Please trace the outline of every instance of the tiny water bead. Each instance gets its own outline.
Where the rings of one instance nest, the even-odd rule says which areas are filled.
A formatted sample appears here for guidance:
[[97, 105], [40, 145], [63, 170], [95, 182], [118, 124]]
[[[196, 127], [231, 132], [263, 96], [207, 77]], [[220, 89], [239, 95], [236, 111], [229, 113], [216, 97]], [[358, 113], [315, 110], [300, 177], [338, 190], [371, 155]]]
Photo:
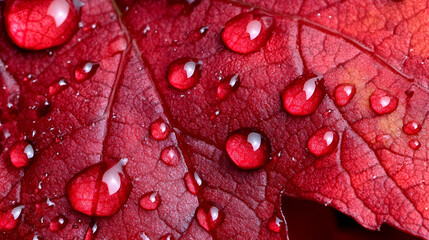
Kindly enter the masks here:
[[272, 231], [278, 233], [280, 232], [283, 226], [281, 225], [284, 225], [282, 220], [276, 216], [274, 216], [270, 218], [268, 222], [268, 228]]
[[336, 105], [340, 106], [344, 106], [349, 103], [351, 99], [352, 99], [356, 92], [356, 89], [354, 85], [345, 83], [344, 84], [340, 84], [335, 87], [334, 94], [335, 101]]
[[399, 101], [397, 97], [384, 90], [377, 89], [370, 97], [370, 104], [372, 109], [377, 113], [381, 115], [382, 114], [387, 114], [392, 112], [397, 109], [398, 101]]
[[410, 135], [417, 134], [421, 131], [422, 127], [418, 122], [412, 121], [411, 122], [407, 122], [403, 127], [403, 131], [407, 134]]
[[263, 134], [253, 130], [249, 129], [241, 129], [236, 131], [227, 138], [226, 145], [226, 150], [230, 158], [239, 168], [247, 170], [256, 169], [264, 165], [268, 162], [270, 154], [271, 149], [270, 144], [267, 137]]
[[25, 167], [30, 163], [30, 161], [34, 156], [34, 150], [32, 145], [26, 141], [22, 140], [17, 142], [12, 146], [12, 147], [10, 151], [10, 160], [13, 165], [18, 168]]
[[90, 78], [95, 74], [99, 66], [100, 66], [99, 63], [87, 61], [82, 61], [84, 62], [81, 62], [76, 66], [74, 75], [75, 79], [77, 82], [81, 82]]
[[202, 185], [202, 181], [198, 174], [195, 171], [192, 175], [190, 172], [187, 172], [184, 177], [184, 180], [186, 185], [189, 192], [195, 195], [197, 194], [199, 190], [201, 185]]
[[170, 126], [166, 123], [165, 123], [163, 119], [159, 119], [152, 123], [152, 124], [150, 128], [151, 134], [153, 138], [159, 141], [161, 140], [165, 140], [168, 136], [170, 132]]
[[145, 193], [141, 198], [140, 197], [139, 204], [143, 209], [148, 210], [154, 210], [158, 208], [161, 203], [161, 199], [160, 195], [156, 192], [147, 192], [149, 193]]
[[235, 52], [245, 54], [257, 51], [266, 46], [266, 45], [272, 34], [274, 25], [274, 20], [272, 17], [261, 14], [251, 12], [249, 13], [243, 13], [236, 16], [227, 22], [221, 34], [222, 41], [229, 49]]
[[54, 232], [60, 231], [60, 230], [64, 229], [68, 222], [68, 220], [65, 216], [61, 214], [62, 215], [57, 216], [51, 220], [51, 221], [49, 225], [50, 230]]
[[217, 98], [221, 100], [225, 98], [232, 92], [236, 91], [239, 87], [240, 83], [240, 79], [238, 74], [232, 74], [234, 75], [230, 75], [224, 79], [223, 79], [218, 83], [217, 90]]
[[64, 79], [60, 79], [60, 80], [52, 84], [49, 88], [48, 92], [49, 96], [52, 96], [57, 94], [62, 91], [68, 87], [68, 84], [66, 80]]
[[76, 174], [67, 184], [66, 189], [68, 198], [71, 205], [75, 210], [90, 216], [110, 216], [114, 214], [124, 205], [128, 198], [132, 187], [131, 182], [123, 169], [128, 160], [125, 157], [112, 166], [110, 166], [105, 162], [103, 162], [90, 166]]
[[35, 0], [30, 3], [26, 0], [13, 0], [7, 2], [4, 12], [6, 30], [9, 36], [16, 45], [22, 48], [32, 50], [39, 50], [61, 45], [68, 41], [76, 32], [78, 25], [79, 18], [78, 13], [71, 0]]
[[196, 216], [197, 220], [201, 227], [202, 227], [208, 231], [210, 231], [216, 229], [222, 222], [224, 218], [224, 215], [222, 211], [217, 207], [211, 204], [206, 203], [202, 203], [197, 209]]
[[186, 58], [181, 58], [174, 61], [169, 65], [167, 74], [168, 80], [173, 87], [180, 90], [187, 90], [196, 86], [199, 82], [201, 74], [201, 65], [199, 64], [197, 59], [193, 58], [185, 57]]
[[412, 149], [417, 150], [421, 147], [421, 144], [419, 140], [417, 139], [412, 139], [409, 141], [409, 145]]
[[14, 229], [18, 224], [21, 213], [24, 206], [17, 206], [15, 207], [10, 207], [0, 211], [0, 231], [5, 231]]
[[180, 158], [180, 156], [179, 152], [176, 147], [172, 146], [166, 148], [161, 151], [161, 160], [166, 164], [170, 166], [177, 166], [179, 162]]
[[307, 75], [303, 75], [299, 77], [287, 86], [282, 95], [282, 103], [285, 110], [290, 114], [296, 116], [305, 116], [315, 112], [315, 111], [322, 101], [325, 94], [325, 90], [323, 84], [323, 77], [319, 75], [319, 76], [311, 74]]
[[325, 127], [318, 130], [312, 135], [308, 141], [307, 146], [310, 152], [317, 157], [330, 153], [335, 150], [337, 146], [339, 141], [339, 137], [338, 133], [326, 127]]

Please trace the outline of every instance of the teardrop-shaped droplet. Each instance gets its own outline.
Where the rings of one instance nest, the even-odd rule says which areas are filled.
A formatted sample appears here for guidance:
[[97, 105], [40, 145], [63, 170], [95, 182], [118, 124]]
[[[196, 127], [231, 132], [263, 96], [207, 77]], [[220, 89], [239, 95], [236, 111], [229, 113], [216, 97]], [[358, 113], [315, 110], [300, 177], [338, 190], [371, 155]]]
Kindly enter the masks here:
[[270, 144], [267, 137], [263, 134], [259, 132], [248, 129], [240, 129], [229, 136], [226, 142], [226, 150], [230, 158], [239, 168], [248, 170], [252, 169], [256, 169], [264, 165], [268, 162], [270, 155], [271, 149]]
[[49, 96], [52, 96], [57, 94], [62, 91], [68, 87], [68, 84], [65, 79], [60, 79], [60, 80], [54, 83], [49, 87], [49, 91], [48, 92]]
[[238, 74], [233, 74], [235, 75], [230, 75], [224, 79], [219, 82], [217, 88], [217, 98], [221, 100], [225, 98], [232, 92], [236, 91], [238, 88], [240, 84], [240, 79]]
[[76, 66], [76, 67], [74, 75], [77, 82], [81, 82], [90, 78], [95, 74], [99, 66], [99, 63], [92, 62], [88, 61], [84, 61], [80, 63]]
[[179, 152], [176, 147], [172, 146], [166, 148], [161, 151], [161, 160], [166, 164], [170, 166], [177, 166], [178, 162], [179, 164], [180, 156]]
[[195, 171], [193, 174], [189, 172], [187, 172], [184, 177], [184, 180], [187, 187], [188, 191], [195, 195], [197, 194], [199, 190], [201, 185], [202, 185], [202, 181], [198, 174]]
[[174, 236], [171, 234], [167, 234], [163, 236], [158, 240], [175, 240]]
[[422, 127], [418, 122], [412, 121], [411, 122], [407, 122], [403, 127], [403, 131], [407, 134], [410, 135], [417, 134], [421, 131]]
[[337, 146], [339, 141], [339, 137], [338, 133], [326, 127], [325, 127], [316, 131], [310, 138], [307, 144], [309, 151], [314, 155], [318, 157], [326, 154], [330, 153], [335, 150]]
[[200, 226], [209, 231], [216, 229], [222, 222], [224, 218], [224, 216], [223, 211], [219, 209], [219, 208], [212, 204], [204, 203], [202, 203], [197, 209], [196, 217], [198, 222]]
[[206, 26], [195, 30], [193, 34], [193, 38], [196, 40], [199, 40], [207, 34], [208, 30], [208, 28], [210, 27]]
[[95, 239], [95, 236], [98, 230], [98, 226], [97, 223], [92, 223], [88, 229], [87, 230], [84, 240], [91, 240]]
[[166, 123], [165, 123], [163, 119], [159, 119], [152, 123], [151, 128], [150, 127], [152, 137], [157, 140], [163, 140], [167, 138], [170, 132], [170, 126]]
[[61, 214], [62, 215], [57, 216], [51, 220], [51, 221], [49, 225], [50, 230], [54, 232], [60, 231], [60, 230], [64, 229], [68, 222], [68, 220], [65, 216]]
[[161, 199], [160, 195], [156, 192], [149, 192], [147, 193], [146, 193], [141, 197], [139, 201], [139, 205], [144, 209], [149, 210], [154, 210], [158, 208], [161, 203]]
[[334, 93], [335, 101], [336, 105], [340, 106], [344, 106], [349, 103], [351, 99], [352, 99], [356, 92], [356, 89], [354, 85], [345, 83], [344, 84], [340, 84], [335, 87]]
[[71, 205], [75, 210], [90, 216], [110, 216], [114, 214], [124, 205], [128, 198], [132, 187], [131, 182], [123, 169], [128, 160], [124, 158], [112, 166], [108, 167], [107, 163], [103, 162], [91, 166], [76, 174], [67, 184], [66, 188], [69, 201]]
[[21, 213], [24, 206], [18, 206], [14, 207], [9, 207], [1, 211], [0, 212], [0, 231], [6, 231], [14, 229], [18, 224]]
[[412, 149], [417, 150], [421, 147], [421, 144], [419, 140], [417, 139], [412, 139], [409, 141], [409, 145]]
[[274, 20], [272, 17], [251, 12], [249, 13], [243, 13], [233, 18], [226, 23], [225, 27], [222, 32], [221, 37], [224, 44], [231, 50], [235, 52], [245, 54], [257, 51], [264, 47], [265, 47], [273, 32]]
[[34, 151], [33, 146], [29, 143], [25, 141], [22, 140], [15, 143], [12, 147], [10, 151], [10, 160], [13, 165], [18, 168], [24, 167], [28, 165], [33, 157], [34, 157]]
[[376, 113], [381, 114], [387, 114], [392, 112], [397, 109], [398, 101], [399, 101], [397, 97], [384, 90], [377, 89], [370, 97], [370, 104], [372, 108]]
[[9, 36], [16, 45], [22, 48], [32, 50], [39, 50], [61, 45], [68, 41], [75, 33], [78, 26], [79, 16], [71, 0], [32, 0], [31, 4], [26, 0], [12, 0], [7, 2], [4, 12], [4, 22]]
[[278, 233], [280, 232], [284, 224], [282, 220], [276, 216], [274, 216], [270, 218], [268, 222], [268, 228], [272, 231]]
[[311, 114], [315, 111], [322, 101], [325, 94], [325, 90], [323, 84], [323, 77], [314, 75], [305, 75], [301, 76], [288, 85], [282, 95], [282, 101], [284, 109], [290, 114], [296, 116], [303, 116]]
[[193, 58], [185, 57], [186, 58], [181, 58], [174, 61], [169, 65], [168, 70], [168, 80], [173, 87], [180, 90], [187, 90], [197, 85], [200, 79], [201, 73], [201, 65], [199, 65], [198, 60]]

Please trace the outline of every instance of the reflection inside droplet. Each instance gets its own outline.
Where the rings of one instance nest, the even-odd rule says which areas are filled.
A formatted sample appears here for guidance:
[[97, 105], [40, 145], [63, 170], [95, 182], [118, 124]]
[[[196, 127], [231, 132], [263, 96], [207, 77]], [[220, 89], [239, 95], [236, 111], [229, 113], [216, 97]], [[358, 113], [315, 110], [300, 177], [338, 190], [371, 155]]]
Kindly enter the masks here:
[[184, 66], [184, 70], [185, 70], [187, 74], [187, 78], [190, 78], [194, 73], [196, 65], [196, 63], [192, 61], [187, 62]]
[[57, 27], [58, 27], [63, 24], [65, 20], [66, 20], [69, 13], [69, 10], [70, 6], [67, 2], [66, 0], [53, 0], [49, 6], [47, 14], [52, 17], [54, 18]]
[[252, 40], [256, 38], [260, 33], [261, 29], [261, 22], [257, 20], [253, 20], [248, 23], [246, 31], [250, 35], [250, 39]]
[[252, 146], [253, 150], [254, 151], [258, 150], [261, 144], [261, 136], [260, 134], [255, 132], [252, 132], [248, 135], [247, 140]]

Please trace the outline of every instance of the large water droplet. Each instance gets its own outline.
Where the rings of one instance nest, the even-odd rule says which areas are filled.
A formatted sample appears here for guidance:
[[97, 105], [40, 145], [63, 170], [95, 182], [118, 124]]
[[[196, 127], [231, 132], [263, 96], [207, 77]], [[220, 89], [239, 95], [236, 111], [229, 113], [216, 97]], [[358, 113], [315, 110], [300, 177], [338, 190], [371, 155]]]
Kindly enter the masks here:
[[23, 206], [19, 206], [15, 207], [10, 207], [0, 211], [0, 231], [5, 231], [14, 229], [17, 225], [23, 208], [25, 207]]
[[223, 79], [218, 83], [217, 90], [217, 98], [221, 100], [225, 98], [232, 92], [236, 91], [238, 88], [240, 84], [240, 79], [238, 74], [233, 74], [235, 75], [230, 75], [224, 79]]
[[25, 141], [17, 141], [12, 147], [10, 151], [10, 158], [11, 162], [15, 167], [19, 168], [27, 166], [30, 162], [30, 161], [34, 156], [34, 150], [31, 144]]
[[162, 140], [166, 139], [170, 132], [170, 126], [166, 123], [165, 123], [163, 119], [159, 119], [152, 123], [151, 128], [150, 127], [152, 137], [157, 140]]
[[412, 121], [411, 122], [407, 122], [403, 127], [403, 131], [407, 134], [410, 135], [417, 134], [421, 131], [422, 127], [418, 122]]
[[280, 232], [284, 224], [282, 220], [276, 216], [274, 216], [270, 218], [268, 222], [268, 228], [272, 231], [278, 233]]
[[60, 79], [60, 80], [54, 83], [49, 87], [49, 91], [48, 92], [49, 96], [52, 96], [57, 94], [62, 91], [68, 87], [68, 84], [65, 79]]
[[50, 230], [54, 232], [60, 231], [60, 230], [64, 229], [68, 222], [68, 220], [65, 216], [61, 214], [62, 215], [57, 216], [51, 220], [51, 221], [49, 225]]
[[392, 112], [397, 109], [398, 101], [399, 101], [397, 97], [392, 95], [388, 92], [383, 90], [377, 89], [370, 97], [370, 103], [372, 108], [376, 113], [381, 114], [387, 114]]
[[76, 67], [74, 76], [76, 81], [81, 82], [90, 78], [95, 74], [99, 66], [99, 64], [94, 62], [86, 61], [82, 61], [84, 62], [79, 63]]
[[179, 152], [176, 147], [172, 146], [166, 148], [161, 151], [161, 160], [166, 164], [170, 166], [177, 166], [178, 162], [179, 164], [180, 157]]
[[139, 201], [139, 205], [144, 209], [149, 210], [154, 210], [158, 208], [161, 203], [161, 199], [160, 195], [156, 192], [149, 192], [147, 193], [146, 193], [141, 197]]
[[248, 129], [242, 129], [235, 132], [229, 136], [226, 142], [226, 150], [230, 158], [239, 168], [248, 170], [258, 168], [262, 166], [268, 162], [271, 149], [268, 139], [262, 134], [256, 131]]
[[78, 26], [78, 15], [77, 11], [70, 0], [33, 0], [30, 5], [27, 0], [13, 0], [7, 2], [4, 13], [6, 29], [10, 37], [16, 45], [22, 48], [33, 50], [39, 50], [61, 45], [68, 41], [74, 34]]
[[71, 206], [76, 210], [90, 216], [110, 216], [114, 214], [124, 205], [128, 198], [132, 187], [131, 182], [128, 177], [123, 171], [123, 167], [128, 160], [124, 158], [117, 162], [115, 165], [108, 167], [107, 163], [103, 162], [89, 167], [76, 174], [67, 184], [66, 190]]
[[340, 106], [344, 106], [349, 103], [350, 100], [352, 99], [356, 92], [356, 89], [354, 85], [345, 83], [344, 84], [340, 84], [335, 87], [334, 93], [335, 101], [336, 105]]
[[306, 76], [301, 76], [287, 86], [282, 96], [283, 107], [286, 111], [292, 115], [299, 116], [303, 116], [308, 115], [314, 112], [320, 104], [325, 94], [323, 83], [323, 77], [314, 75], [304, 75]]
[[217, 207], [212, 204], [204, 203], [203, 203], [197, 208], [197, 212], [196, 214], [197, 220], [200, 225], [201, 226], [208, 231], [210, 231], [216, 229], [222, 222], [224, 218], [224, 215], [222, 211]]
[[409, 141], [409, 145], [412, 149], [417, 150], [421, 147], [421, 144], [419, 140], [417, 139], [412, 139]]
[[202, 185], [202, 181], [198, 174], [195, 171], [193, 175], [189, 172], [187, 172], [184, 177], [184, 180], [187, 187], [188, 191], [195, 195], [197, 194], [199, 190], [201, 185]]
[[235, 52], [244, 54], [257, 51], [264, 47], [271, 36], [273, 29], [273, 18], [265, 15], [256, 14], [256, 13], [251, 12], [249, 13], [243, 13], [233, 18], [227, 22], [224, 29], [221, 34], [222, 40], [226, 46], [230, 49]]
[[325, 127], [316, 131], [310, 138], [307, 144], [309, 151], [314, 155], [318, 157], [326, 154], [330, 153], [336, 149], [339, 139], [338, 133], [329, 129], [329, 128]]
[[198, 64], [198, 60], [193, 58], [185, 57], [186, 58], [181, 58], [174, 61], [169, 65], [168, 70], [168, 80], [172, 86], [180, 90], [186, 90], [194, 87], [199, 81], [201, 74], [200, 66], [202, 66]]

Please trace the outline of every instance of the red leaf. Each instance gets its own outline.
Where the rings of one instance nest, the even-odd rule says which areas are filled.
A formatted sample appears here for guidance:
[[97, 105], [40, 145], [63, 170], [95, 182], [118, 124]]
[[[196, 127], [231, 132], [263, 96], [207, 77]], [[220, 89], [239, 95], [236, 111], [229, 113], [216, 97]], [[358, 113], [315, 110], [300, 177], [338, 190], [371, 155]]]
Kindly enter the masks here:
[[[425, 61], [429, 56], [426, 27], [429, 17], [427, 6], [418, 0], [340, 1], [327, 3], [320, 0], [300, 1], [249, 0], [242, 4], [235, 1], [114, 1], [22, 0], [0, 2], [2, 14], [0, 29], [0, 97], [1, 163], [0, 210], [1, 239], [32, 239], [37, 236], [52, 239], [287, 239], [286, 208], [281, 205], [282, 196], [300, 197], [329, 205], [350, 216], [369, 229], [377, 229], [384, 223], [429, 240], [429, 189], [426, 185], [428, 152], [429, 70]], [[346, 234], [333, 234], [339, 239], [347, 238]]]

